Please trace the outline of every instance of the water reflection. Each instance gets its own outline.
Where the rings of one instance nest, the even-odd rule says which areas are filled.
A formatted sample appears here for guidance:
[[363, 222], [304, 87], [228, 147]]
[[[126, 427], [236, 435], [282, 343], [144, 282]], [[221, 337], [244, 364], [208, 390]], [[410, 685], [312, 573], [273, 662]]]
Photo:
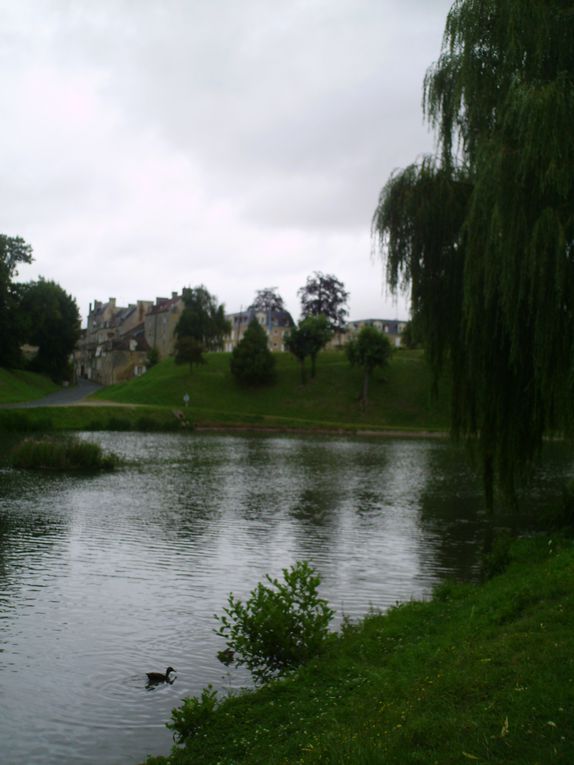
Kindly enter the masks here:
[[[437, 441], [374, 441], [266, 436], [109, 434], [89, 436], [126, 459], [126, 466], [112, 475], [85, 477], [36, 476], [0, 467], [0, 742], [5, 763], [71, 764], [84, 762], [108, 765], [141, 761], [147, 753], [168, 751], [171, 736], [162, 725], [182, 696], [199, 692], [208, 682], [218, 687], [237, 687], [249, 681], [244, 674], [226, 671], [214, 657], [223, 644], [213, 633], [213, 613], [221, 612], [230, 591], [243, 596], [267, 573], [275, 574], [298, 559], [310, 560], [323, 577], [322, 592], [337, 610], [356, 618], [372, 606], [383, 608], [397, 601], [426, 595], [442, 576], [473, 577], [485, 522], [478, 485], [460, 453]], [[570, 458], [557, 457], [531, 493], [538, 503], [570, 468]], [[175, 683], [146, 692], [145, 671], [170, 665], [178, 669]]]

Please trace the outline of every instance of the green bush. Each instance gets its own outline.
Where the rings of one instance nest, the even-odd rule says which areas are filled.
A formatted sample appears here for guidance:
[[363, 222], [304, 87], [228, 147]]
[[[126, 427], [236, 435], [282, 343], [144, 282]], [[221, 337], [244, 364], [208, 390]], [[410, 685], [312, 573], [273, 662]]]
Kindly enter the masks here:
[[185, 698], [181, 707], [172, 710], [172, 718], [173, 722], [167, 723], [167, 727], [174, 732], [174, 738], [177, 743], [183, 743], [187, 740], [192, 738], [203, 729], [210, 720], [218, 705], [217, 694], [210, 684], [202, 692], [200, 697], [195, 697]]
[[268, 347], [267, 335], [255, 318], [250, 323], [242, 339], [232, 353], [230, 361], [230, 370], [237, 382], [247, 385], [264, 385], [273, 382], [275, 378], [275, 359]]
[[266, 576], [267, 584], [259, 583], [244, 603], [230, 594], [223, 616], [215, 616], [221, 626], [215, 632], [226, 640], [228, 650], [233, 653], [233, 661], [236, 666], [246, 666], [256, 681], [263, 682], [296, 668], [320, 652], [328, 633], [328, 626], [334, 614], [326, 602], [317, 595], [320, 578], [307, 562], [299, 561], [289, 569], [283, 569], [283, 581]]
[[59, 440], [52, 438], [35, 439], [29, 438], [17, 445], [12, 452], [12, 465], [17, 468], [25, 469], [56, 470], [112, 470], [118, 465], [118, 458], [112, 454], [104, 454], [101, 447], [97, 444], [70, 438]]

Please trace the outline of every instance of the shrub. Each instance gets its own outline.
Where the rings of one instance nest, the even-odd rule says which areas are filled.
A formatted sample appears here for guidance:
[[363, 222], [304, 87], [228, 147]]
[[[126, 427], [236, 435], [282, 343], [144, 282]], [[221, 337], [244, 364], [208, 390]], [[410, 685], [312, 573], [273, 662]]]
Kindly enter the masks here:
[[320, 652], [328, 633], [328, 627], [334, 613], [328, 606], [327, 602], [317, 596], [320, 578], [308, 563], [299, 561], [289, 569], [283, 569], [283, 582], [266, 576], [267, 584], [259, 583], [244, 603], [230, 594], [223, 616], [215, 616], [221, 626], [215, 632], [225, 639], [236, 666], [246, 665], [256, 681], [263, 682], [296, 668]]
[[16, 446], [12, 453], [12, 465], [17, 468], [26, 469], [65, 470], [112, 470], [118, 465], [118, 458], [112, 454], [104, 454], [101, 448], [98, 444], [70, 438], [59, 440], [45, 438], [43, 439], [26, 439]]
[[230, 363], [230, 370], [235, 379], [240, 383], [248, 385], [263, 385], [273, 382], [275, 375], [275, 359], [268, 347], [267, 335], [255, 318], [250, 323], [242, 339], [232, 353]]
[[203, 689], [200, 697], [193, 697], [185, 698], [181, 707], [172, 710], [172, 718], [173, 722], [167, 723], [167, 727], [174, 732], [174, 738], [177, 743], [184, 743], [186, 739], [190, 739], [203, 729], [211, 719], [218, 705], [217, 694], [210, 684], [206, 688]]

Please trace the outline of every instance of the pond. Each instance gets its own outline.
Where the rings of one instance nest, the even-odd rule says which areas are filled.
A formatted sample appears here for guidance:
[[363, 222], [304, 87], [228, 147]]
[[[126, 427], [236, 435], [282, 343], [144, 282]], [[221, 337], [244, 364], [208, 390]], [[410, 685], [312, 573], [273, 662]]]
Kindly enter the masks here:
[[[247, 674], [224, 668], [215, 657], [224, 644], [214, 633], [214, 613], [221, 613], [229, 592], [246, 595], [266, 573], [275, 575], [298, 559], [309, 560], [322, 575], [322, 594], [338, 612], [357, 619], [372, 607], [383, 610], [398, 601], [428, 596], [435, 584], [448, 575], [469, 580], [477, 575], [480, 547], [486, 528], [479, 486], [460, 451], [440, 441], [199, 434], [108, 434], [82, 434], [121, 456], [127, 464], [115, 473], [95, 476], [24, 473], [0, 466], [0, 747], [3, 765], [127, 765], [170, 750], [171, 733], [164, 727], [172, 708], [210, 683], [222, 691], [250, 684]], [[570, 455], [556, 447], [528, 491], [527, 514], [535, 513], [573, 472]], [[170, 664], [178, 670], [175, 683], [146, 689], [145, 671], [165, 669]]]

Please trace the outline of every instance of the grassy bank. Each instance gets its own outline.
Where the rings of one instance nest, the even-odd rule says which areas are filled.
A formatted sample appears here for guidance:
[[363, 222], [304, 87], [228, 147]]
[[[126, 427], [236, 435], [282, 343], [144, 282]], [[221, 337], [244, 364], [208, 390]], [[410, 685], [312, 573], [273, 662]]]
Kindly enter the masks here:
[[317, 378], [301, 386], [299, 367], [290, 354], [277, 354], [277, 380], [274, 385], [257, 389], [242, 388], [235, 383], [229, 372], [229, 353], [208, 354], [208, 363], [190, 372], [188, 365], [178, 366], [170, 359], [159, 364], [143, 376], [125, 383], [109, 387], [97, 393], [95, 398], [121, 403], [134, 403], [159, 406], [182, 407], [185, 393], [190, 397], [189, 414], [197, 425], [258, 425], [264, 427], [326, 428], [357, 429], [443, 430], [448, 428], [448, 409], [446, 391], [435, 401], [430, 395], [430, 372], [420, 351], [401, 351], [394, 354], [390, 365], [383, 375], [375, 374], [370, 387], [370, 401], [366, 411], [362, 410], [359, 399], [362, 378], [360, 370], [351, 368], [344, 354], [339, 352], [322, 353], [319, 358]]
[[21, 370], [8, 370], [0, 368], [0, 404], [18, 403], [40, 398], [59, 389], [59, 387], [45, 376], [34, 373]]
[[169, 408], [164, 407], [116, 406], [81, 406], [55, 407], [51, 406], [22, 410], [0, 410], [0, 432], [95, 431], [180, 431], [191, 428], [190, 420], [180, 418]]
[[290, 678], [221, 702], [214, 712], [206, 712], [195, 736], [168, 758], [150, 758], [147, 765], [314, 763], [409, 765], [460, 765], [465, 762], [527, 765], [574, 762], [574, 549], [570, 543], [541, 538], [519, 542], [513, 549], [511, 565], [505, 573], [480, 586], [443, 584], [431, 602], [403, 604], [383, 616], [370, 616], [361, 623], [343, 630], [321, 657]]

